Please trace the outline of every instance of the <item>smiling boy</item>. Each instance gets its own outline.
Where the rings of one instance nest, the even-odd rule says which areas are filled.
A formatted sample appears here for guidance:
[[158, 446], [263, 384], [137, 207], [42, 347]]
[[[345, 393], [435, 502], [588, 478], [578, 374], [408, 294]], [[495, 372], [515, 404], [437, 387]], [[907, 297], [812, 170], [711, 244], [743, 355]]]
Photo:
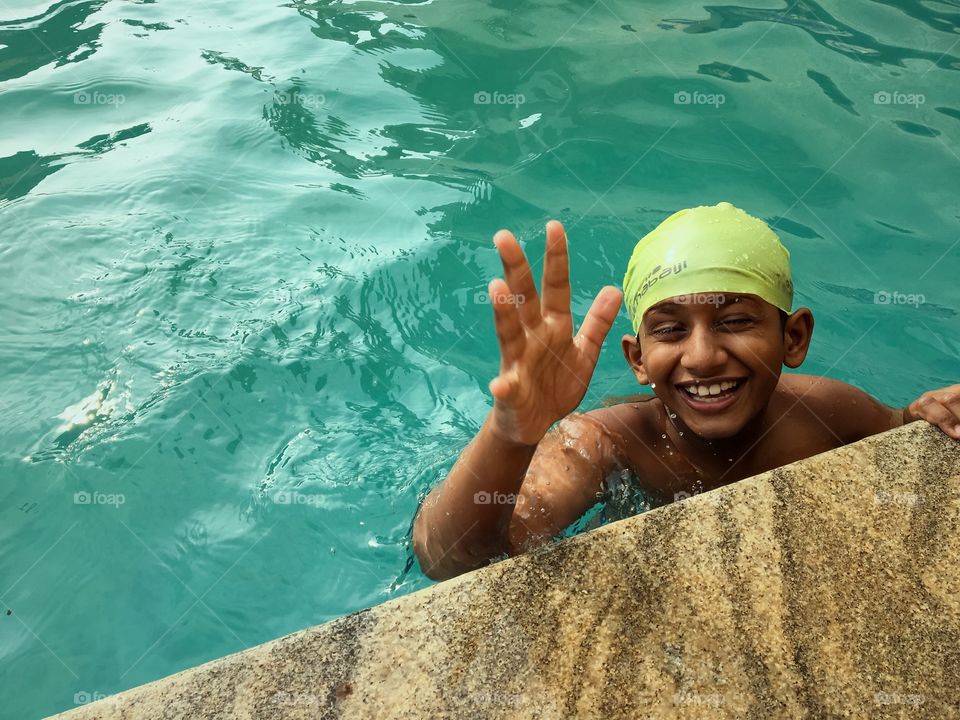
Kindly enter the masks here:
[[706, 491], [922, 418], [960, 440], [960, 384], [925, 393], [905, 409], [890, 408], [853, 386], [827, 378], [781, 372], [801, 365], [809, 349], [815, 319], [808, 308], [792, 309], [793, 289], [788, 252], [768, 225], [727, 203], [678, 211], [636, 244], [624, 281], [627, 308], [635, 333], [621, 338], [622, 353], [640, 384], [651, 386], [655, 395], [583, 413], [574, 412], [586, 393], [604, 340], [618, 313], [623, 295], [612, 285], [601, 289], [577, 333], [573, 334], [566, 238], [560, 222], [549, 222], [541, 294], [537, 293], [527, 260], [513, 234], [501, 230], [494, 238], [506, 275], [488, 285], [501, 357], [500, 374], [489, 383], [495, 405], [444, 481], [425, 500], [414, 523], [414, 550], [426, 575], [435, 579], [449, 578], [507, 554], [518, 554], [550, 541], [597, 503], [612, 476], [628, 471], [644, 490], [665, 500]]

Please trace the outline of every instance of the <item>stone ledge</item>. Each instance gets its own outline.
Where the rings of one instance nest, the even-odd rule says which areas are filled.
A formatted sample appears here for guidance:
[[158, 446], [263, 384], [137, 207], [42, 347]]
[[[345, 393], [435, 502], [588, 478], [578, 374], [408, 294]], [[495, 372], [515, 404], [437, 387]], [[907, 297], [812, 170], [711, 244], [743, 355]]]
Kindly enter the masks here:
[[366, 610], [185, 671], [57, 716], [74, 720], [129, 718], [532, 718], [960, 717], [960, 445], [923, 421], [592, 531]]

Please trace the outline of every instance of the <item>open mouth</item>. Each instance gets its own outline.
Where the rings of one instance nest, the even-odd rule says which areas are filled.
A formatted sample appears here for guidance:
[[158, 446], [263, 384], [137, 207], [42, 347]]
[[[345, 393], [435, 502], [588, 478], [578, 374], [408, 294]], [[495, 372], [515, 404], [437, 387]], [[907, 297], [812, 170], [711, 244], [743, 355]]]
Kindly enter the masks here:
[[717, 412], [725, 409], [734, 403], [747, 382], [747, 378], [731, 378], [721, 380], [705, 382], [696, 382], [677, 384], [676, 387], [681, 397], [694, 409], [703, 412]]

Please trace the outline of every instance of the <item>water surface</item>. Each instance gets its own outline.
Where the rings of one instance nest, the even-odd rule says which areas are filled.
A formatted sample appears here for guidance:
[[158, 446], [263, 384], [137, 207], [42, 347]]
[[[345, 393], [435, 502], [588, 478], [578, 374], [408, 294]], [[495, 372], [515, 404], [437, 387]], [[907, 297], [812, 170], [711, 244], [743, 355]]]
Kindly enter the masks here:
[[[957, 291], [960, 154], [960, 5], [956, 2], [781, 3], [729, 6], [618, 1], [506, 3], [76, 1], [7, 3], [0, 10], [0, 398], [4, 418], [0, 448], [0, 603], [13, 614], [0, 616], [0, 703], [11, 718], [43, 716], [430, 585], [411, 558], [410, 525], [418, 503], [477, 430], [491, 404], [485, 387], [499, 364], [484, 288], [500, 269], [490, 238], [499, 227], [511, 227], [539, 262], [546, 219], [562, 219], [570, 235], [574, 313], [579, 319], [602, 284], [619, 283], [633, 242], [676, 208], [728, 200], [775, 224], [793, 256], [798, 303], [813, 308], [818, 325], [804, 370], [850, 381], [894, 405], [958, 380]], [[621, 315], [583, 407], [638, 390], [617, 346], [629, 325]]]

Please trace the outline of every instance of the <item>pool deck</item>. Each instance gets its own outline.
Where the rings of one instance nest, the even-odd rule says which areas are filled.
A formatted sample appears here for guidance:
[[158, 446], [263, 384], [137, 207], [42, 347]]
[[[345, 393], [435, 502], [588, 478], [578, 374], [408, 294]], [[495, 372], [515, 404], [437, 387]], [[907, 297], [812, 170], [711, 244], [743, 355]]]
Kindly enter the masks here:
[[960, 445], [924, 422], [918, 422], [555, 544], [537, 553], [510, 559], [384, 604], [200, 666], [57, 716], [74, 720], [104, 718], [571, 718], [960, 717]]

